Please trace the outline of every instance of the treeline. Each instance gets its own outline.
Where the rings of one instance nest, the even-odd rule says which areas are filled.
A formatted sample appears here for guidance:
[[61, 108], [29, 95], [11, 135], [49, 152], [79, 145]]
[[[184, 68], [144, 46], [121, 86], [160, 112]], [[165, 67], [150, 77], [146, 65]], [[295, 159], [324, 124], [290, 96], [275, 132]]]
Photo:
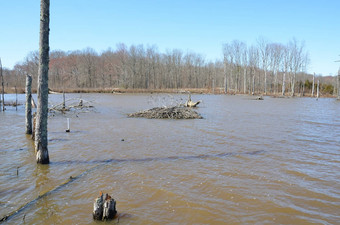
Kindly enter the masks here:
[[[283, 94], [310, 93], [312, 89], [308, 82], [312, 82], [312, 76], [305, 73], [309, 60], [303, 44], [294, 39], [285, 45], [278, 43], [269, 42], [264, 39], [259, 39], [256, 45], [248, 46], [244, 43], [236, 40], [230, 43], [224, 44], [222, 50], [224, 56], [222, 60], [216, 60], [215, 62], [207, 61], [204, 56], [191, 52], [184, 52], [177, 49], [169, 50], [165, 53], [160, 53], [156, 46], [133, 45], [129, 47], [124, 44], [118, 44], [115, 50], [111, 49], [98, 53], [90, 48], [79, 51], [54, 51], [50, 52], [49, 76], [49, 88], [53, 90], [88, 90], [92, 89], [101, 90], [117, 88], [126, 89], [144, 89], [149, 90], [172, 89], [204, 89], [208, 91], [218, 93], [218, 91], [230, 93], [261, 94]], [[5, 83], [7, 87], [24, 88], [26, 74], [33, 75], [33, 89], [36, 89], [36, 82], [38, 71], [38, 52], [30, 52], [24, 61], [15, 65], [13, 70], [4, 70]], [[317, 77], [323, 85], [333, 85], [322, 77]], [[334, 92], [334, 86], [326, 88], [330, 94]]]
[[[128, 47], [123, 44], [119, 44], [115, 50], [109, 49], [99, 54], [94, 50], [90, 48], [80, 51], [65, 52], [63, 51], [52, 51], [50, 55], [49, 80], [49, 87], [52, 89], [68, 88], [89, 89], [94, 88], [98, 89], [103, 88], [156, 89], [163, 89], [168, 88], [172, 89], [185, 88], [204, 88], [211, 87], [212, 81], [216, 82], [216, 86], [222, 85], [223, 75], [223, 66], [221, 62], [210, 63], [206, 61], [202, 55], [191, 53], [184, 53], [180, 50], [172, 50], [165, 53], [160, 53], [155, 46], [147, 47], [146, 48], [142, 45]], [[24, 61], [16, 65], [12, 71], [7, 71], [10, 73], [6, 80], [10, 86], [24, 86], [25, 74], [29, 74], [33, 76], [33, 80], [37, 78], [38, 64], [38, 52], [33, 52], [28, 55]]]

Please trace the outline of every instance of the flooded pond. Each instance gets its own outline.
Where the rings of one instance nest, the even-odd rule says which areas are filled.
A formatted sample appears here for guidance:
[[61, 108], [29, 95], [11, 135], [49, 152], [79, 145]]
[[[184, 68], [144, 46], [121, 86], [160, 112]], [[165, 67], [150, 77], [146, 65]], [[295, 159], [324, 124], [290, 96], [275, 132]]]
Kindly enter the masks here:
[[[340, 101], [329, 99], [296, 98], [286, 99], [265, 97], [264, 101], [255, 101], [245, 96], [193, 95], [192, 100], [203, 100], [196, 110], [205, 118], [194, 120], [155, 120], [140, 118], [128, 118], [126, 114], [170, 103], [174, 99], [186, 99], [187, 95], [141, 95], [123, 94], [119, 95], [105, 94], [68, 94], [65, 98], [82, 98], [92, 102], [95, 107], [95, 111], [52, 116], [48, 120], [50, 165], [36, 165], [33, 144], [29, 137], [25, 135], [24, 106], [19, 106], [17, 111], [12, 107], [7, 107], [7, 111], [0, 113], [0, 218], [27, 205], [3, 224], [100, 224], [92, 219], [93, 201], [100, 191], [111, 194], [116, 201], [119, 218], [111, 222], [122, 224], [335, 224], [340, 222]], [[50, 104], [56, 104], [62, 102], [62, 95], [50, 95]], [[66, 134], [66, 118], [70, 118], [71, 132]], [[19, 102], [24, 102], [24, 95], [19, 95]], [[14, 99], [15, 95], [6, 95], [7, 99]], [[76, 178], [67, 183], [71, 176]]]

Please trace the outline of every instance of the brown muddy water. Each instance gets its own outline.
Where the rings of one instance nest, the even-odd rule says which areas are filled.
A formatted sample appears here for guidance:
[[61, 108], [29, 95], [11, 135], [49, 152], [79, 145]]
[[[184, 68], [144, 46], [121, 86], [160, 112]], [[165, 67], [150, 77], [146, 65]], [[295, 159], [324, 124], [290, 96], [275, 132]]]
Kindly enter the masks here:
[[[200, 120], [154, 120], [139, 118], [128, 118], [126, 114], [156, 106], [169, 105], [186, 99], [187, 95], [151, 95], [69, 94], [65, 98], [82, 98], [93, 102], [95, 111], [53, 116], [49, 120], [49, 151], [51, 163], [47, 165], [36, 165], [32, 142], [24, 133], [24, 106], [20, 106], [16, 112], [14, 107], [7, 107], [7, 111], [0, 114], [0, 217], [19, 210], [3, 224], [103, 224], [92, 220], [93, 201], [101, 190], [110, 194], [116, 199], [119, 218], [109, 223], [118, 224], [340, 224], [340, 102], [333, 99], [318, 99], [304, 98], [282, 99], [266, 97], [264, 101], [255, 101], [245, 96], [193, 95], [191, 99], [204, 101], [197, 110], [205, 118]], [[50, 104], [56, 104], [62, 101], [62, 95], [50, 95]], [[66, 133], [66, 117], [71, 119], [71, 133]], [[24, 95], [19, 95], [19, 102], [24, 102]], [[7, 99], [14, 99], [14, 95], [6, 95]], [[64, 184], [71, 177], [76, 177], [71, 182]]]

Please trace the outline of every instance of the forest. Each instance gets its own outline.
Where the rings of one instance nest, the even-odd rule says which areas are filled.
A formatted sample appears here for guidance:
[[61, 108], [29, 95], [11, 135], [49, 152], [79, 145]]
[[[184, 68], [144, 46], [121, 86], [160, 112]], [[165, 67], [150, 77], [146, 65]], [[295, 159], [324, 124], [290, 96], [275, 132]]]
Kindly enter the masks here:
[[[184, 52], [178, 49], [168, 50], [164, 53], [160, 52], [156, 46], [133, 45], [129, 46], [122, 43], [118, 44], [114, 50], [110, 48], [100, 53], [91, 48], [67, 52], [59, 50], [51, 51], [49, 62], [49, 88], [54, 91], [77, 92], [110, 92], [117, 89], [121, 90], [172, 91], [187, 89], [197, 89], [205, 93], [252, 94], [299, 96], [305, 95], [310, 96], [312, 92], [314, 78], [314, 95], [316, 95], [317, 80], [320, 80], [320, 94], [326, 96], [331, 96], [337, 93], [336, 77], [328, 77], [318, 76], [306, 73], [309, 62], [309, 58], [303, 42], [292, 39], [286, 44], [272, 42], [260, 37], [255, 45], [248, 46], [244, 42], [237, 40], [222, 45], [221, 52], [222, 59], [213, 61], [206, 60], [205, 56], [192, 52]], [[24, 91], [26, 73], [33, 77], [32, 88], [35, 92], [37, 85], [39, 54], [37, 50], [29, 53], [22, 62], [16, 64], [12, 70], [4, 68], [3, 72], [6, 92], [13, 92], [14, 88]]]

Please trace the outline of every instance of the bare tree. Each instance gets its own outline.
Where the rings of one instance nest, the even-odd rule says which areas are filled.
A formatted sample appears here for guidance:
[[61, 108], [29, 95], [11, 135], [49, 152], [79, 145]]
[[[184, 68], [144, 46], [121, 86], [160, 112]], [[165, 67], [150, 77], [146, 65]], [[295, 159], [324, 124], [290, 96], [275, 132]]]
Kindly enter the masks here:
[[259, 59], [259, 54], [258, 50], [255, 46], [251, 46], [248, 50], [249, 59], [249, 63], [251, 70], [251, 79], [250, 79], [252, 84], [250, 85], [251, 87], [251, 94], [254, 95], [255, 93], [255, 74], [257, 67], [258, 69]]
[[231, 49], [229, 44], [224, 44], [223, 47], [223, 54], [224, 58], [223, 62], [224, 74], [224, 93], [227, 94], [228, 90], [228, 73], [227, 69], [228, 63], [230, 67], [230, 71], [229, 75], [231, 76], [232, 66], [231, 68], [233, 61], [233, 57], [231, 53]]
[[313, 74], [312, 88], [312, 97], [314, 97], [314, 93], [315, 81], [315, 71]]
[[294, 96], [295, 94], [295, 90], [296, 74], [303, 69], [304, 61], [305, 60], [308, 58], [304, 53], [304, 43], [302, 42], [300, 46], [298, 42], [295, 38], [290, 42], [289, 43], [289, 48], [291, 52], [290, 59], [290, 71], [292, 72], [291, 85], [291, 96]]
[[3, 73], [2, 66], [1, 57], [0, 60], [0, 74], [1, 78], [2, 90], [2, 111], [5, 111], [4, 94], [4, 84]]
[[290, 55], [291, 53], [289, 48], [287, 47], [289, 46], [284, 46], [283, 55], [283, 63], [282, 65], [283, 69], [282, 86], [282, 96], [285, 96], [286, 86], [286, 78], [288, 71], [290, 63]]
[[318, 78], [317, 85], [317, 100], [319, 98], [320, 94], [319, 90], [320, 88], [320, 81]]
[[38, 86], [37, 94], [38, 96], [38, 100], [36, 121], [35, 140], [35, 147], [36, 157], [37, 163], [48, 164], [49, 162], [47, 130], [48, 108], [48, 81], [49, 59], [49, 20], [50, 14], [49, 10], [50, 4], [50, 0], [41, 0], [40, 5], [40, 30], [39, 53], [39, 63]]
[[[340, 100], [340, 68], [338, 69], [337, 84], [337, 99]], [[334, 61], [336, 62], [340, 62], [340, 60], [336, 60], [338, 61]]]
[[269, 42], [265, 39], [262, 37], [261, 36], [258, 40], [258, 45], [261, 58], [262, 68], [264, 72], [264, 94], [267, 94], [267, 73], [269, 61], [270, 53]]
[[338, 71], [337, 82], [337, 88], [338, 94], [337, 95], [337, 99], [340, 100], [340, 67]]
[[[236, 82], [233, 82], [234, 79], [233, 74], [233, 70], [235, 65], [236, 65], [234, 44], [225, 44], [223, 46], [224, 64], [224, 84], [225, 92], [226, 94], [229, 88], [230, 90], [233, 84], [237, 85]], [[228, 73], [227, 67], [229, 67], [229, 71]], [[235, 39], [234, 43], [237, 41]]]
[[247, 90], [247, 76], [248, 60], [248, 51], [247, 47], [245, 43], [242, 43], [241, 48], [242, 61], [243, 73], [243, 93], [246, 94]]
[[270, 61], [270, 66], [273, 74], [274, 80], [274, 91], [272, 92], [276, 93], [277, 90], [278, 92], [278, 72], [280, 68], [281, 63], [282, 65], [283, 53], [284, 48], [281, 44], [275, 43], [269, 44], [271, 60]]

